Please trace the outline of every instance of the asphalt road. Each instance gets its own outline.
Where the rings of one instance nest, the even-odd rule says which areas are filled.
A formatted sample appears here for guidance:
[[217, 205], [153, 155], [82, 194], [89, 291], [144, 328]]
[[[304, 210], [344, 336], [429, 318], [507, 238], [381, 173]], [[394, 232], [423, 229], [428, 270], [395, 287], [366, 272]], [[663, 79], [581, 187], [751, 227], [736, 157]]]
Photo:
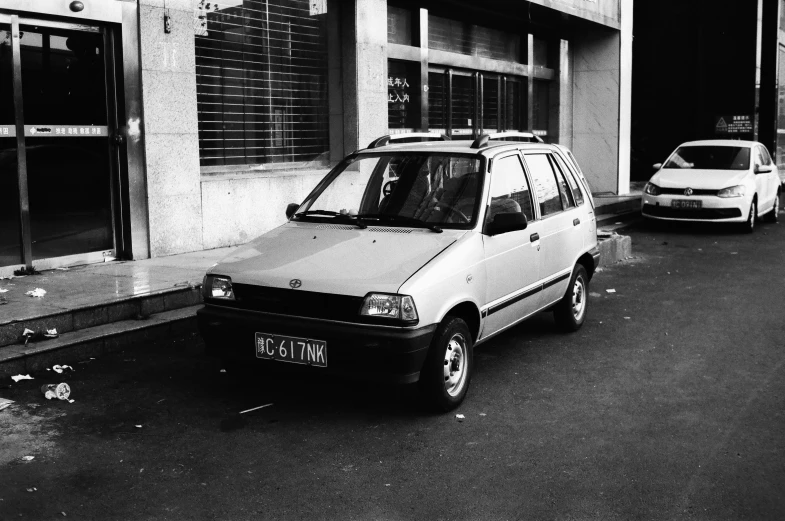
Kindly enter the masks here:
[[[634, 259], [604, 269], [592, 279], [589, 315], [583, 330], [567, 336], [556, 331], [550, 314], [543, 314], [476, 349], [476, 371], [467, 400], [454, 414], [434, 415], [419, 407], [415, 390], [329, 380], [301, 381], [286, 378], [265, 384], [239, 380], [202, 355], [197, 338], [135, 349], [79, 364], [66, 378], [42, 373], [32, 382], [0, 382], [0, 395], [18, 402], [0, 413], [0, 519], [180, 520], [311, 519], [361, 520], [556, 519], [562, 520], [699, 519], [785, 519], [785, 327], [782, 296], [785, 285], [785, 224], [767, 224], [749, 236], [714, 227], [632, 229]], [[45, 401], [39, 385], [60, 380], [71, 383], [73, 403]], [[238, 411], [270, 403], [274, 405], [238, 417]]]

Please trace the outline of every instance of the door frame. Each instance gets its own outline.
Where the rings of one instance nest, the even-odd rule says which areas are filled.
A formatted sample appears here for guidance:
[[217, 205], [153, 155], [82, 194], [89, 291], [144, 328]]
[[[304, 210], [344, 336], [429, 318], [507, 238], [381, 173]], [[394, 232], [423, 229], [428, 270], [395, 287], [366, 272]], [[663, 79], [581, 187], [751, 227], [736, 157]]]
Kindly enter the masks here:
[[[20, 218], [20, 232], [22, 263], [28, 271], [35, 269], [49, 269], [54, 267], [92, 263], [116, 259], [124, 244], [121, 181], [120, 174], [123, 166], [121, 144], [124, 140], [118, 132], [120, 108], [117, 89], [117, 78], [116, 55], [120, 50], [115, 37], [116, 28], [99, 22], [87, 23], [71, 21], [47, 20], [15, 14], [0, 13], [0, 23], [9, 24], [11, 29], [13, 90], [18, 169], [17, 174]], [[110, 178], [110, 205], [112, 236], [112, 250], [92, 251], [52, 258], [33, 259], [26, 149], [26, 142], [22, 87], [20, 26], [32, 26], [98, 33], [102, 35], [104, 64], [104, 86], [106, 97], [108, 163], [107, 167]]]

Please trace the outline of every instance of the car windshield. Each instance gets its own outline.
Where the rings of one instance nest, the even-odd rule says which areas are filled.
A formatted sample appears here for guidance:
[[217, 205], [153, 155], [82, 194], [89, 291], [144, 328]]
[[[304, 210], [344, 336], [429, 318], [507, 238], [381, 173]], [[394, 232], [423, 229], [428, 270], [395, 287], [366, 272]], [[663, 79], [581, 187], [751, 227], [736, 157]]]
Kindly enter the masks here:
[[466, 229], [474, 224], [479, 205], [479, 196], [483, 183], [483, 159], [475, 155], [441, 153], [400, 152], [369, 155], [363, 154], [346, 160], [325, 178], [294, 215], [296, 220], [351, 220], [361, 225], [408, 226], [422, 226], [437, 230], [442, 227]]
[[725, 146], [689, 146], [678, 148], [671, 158], [665, 163], [664, 168], [685, 169], [739, 170], [747, 170], [750, 165], [750, 151], [749, 147]]

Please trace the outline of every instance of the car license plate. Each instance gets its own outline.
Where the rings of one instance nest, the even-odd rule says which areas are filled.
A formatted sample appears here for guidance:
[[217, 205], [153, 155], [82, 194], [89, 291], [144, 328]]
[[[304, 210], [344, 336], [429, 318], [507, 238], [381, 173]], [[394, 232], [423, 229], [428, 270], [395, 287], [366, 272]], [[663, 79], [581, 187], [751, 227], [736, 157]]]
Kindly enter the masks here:
[[256, 342], [256, 358], [261, 358], [322, 367], [327, 367], [326, 341], [285, 336], [256, 332], [255, 336]]
[[681, 209], [702, 209], [702, 200], [672, 200], [671, 204], [672, 208]]

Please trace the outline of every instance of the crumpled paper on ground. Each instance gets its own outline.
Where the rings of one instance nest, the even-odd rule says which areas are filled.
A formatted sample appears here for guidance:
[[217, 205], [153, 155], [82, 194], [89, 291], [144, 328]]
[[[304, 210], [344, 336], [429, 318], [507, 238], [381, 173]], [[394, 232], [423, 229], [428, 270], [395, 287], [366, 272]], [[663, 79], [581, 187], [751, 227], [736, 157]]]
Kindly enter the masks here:
[[27, 295], [32, 297], [41, 298], [47, 293], [44, 289], [40, 288], [36, 288], [33, 290], [27, 291], [26, 294]]
[[25, 375], [20, 374], [20, 375], [13, 376], [11, 377], [15, 382], [19, 382], [21, 380], [30, 380], [34, 379], [29, 374]]

